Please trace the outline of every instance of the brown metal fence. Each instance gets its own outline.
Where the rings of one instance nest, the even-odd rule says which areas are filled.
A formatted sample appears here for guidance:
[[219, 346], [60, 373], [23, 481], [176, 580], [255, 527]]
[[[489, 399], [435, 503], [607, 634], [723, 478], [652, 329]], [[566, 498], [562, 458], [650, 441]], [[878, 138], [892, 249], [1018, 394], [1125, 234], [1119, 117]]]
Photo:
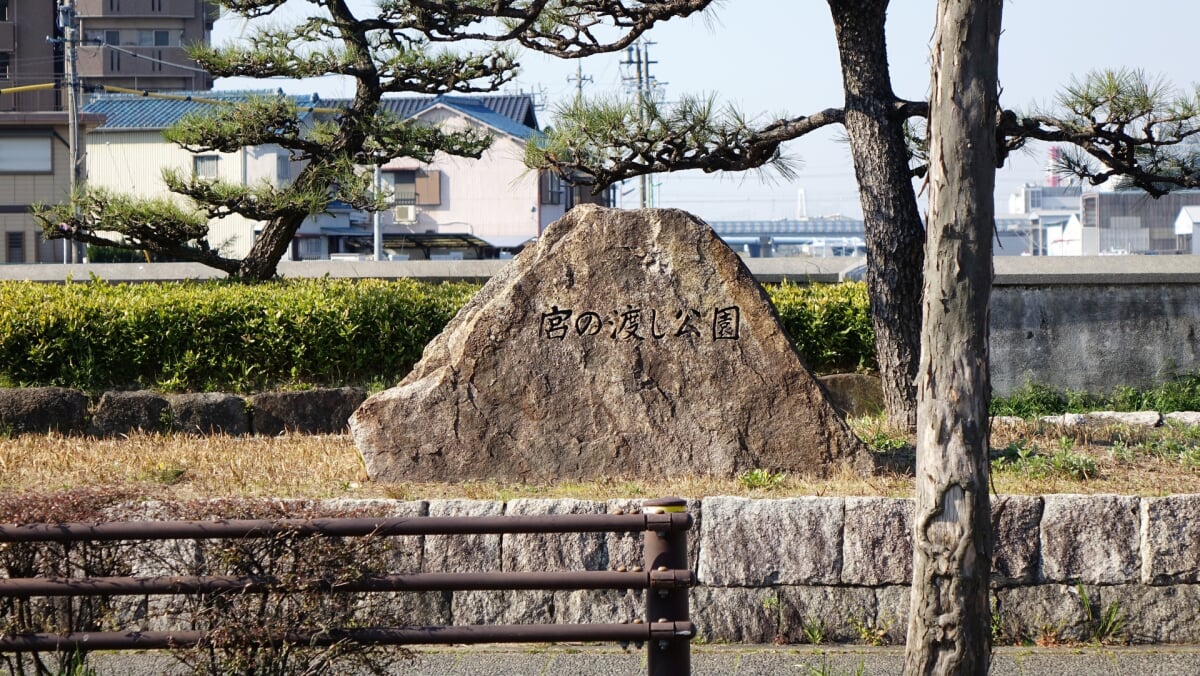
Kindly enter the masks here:
[[[365, 576], [352, 580], [314, 579], [295, 583], [283, 591], [362, 592], [496, 590], [646, 590], [645, 620], [616, 624], [531, 624], [509, 625], [287, 629], [275, 630], [269, 640], [317, 646], [346, 641], [378, 645], [514, 643], [565, 641], [607, 641], [648, 644], [648, 673], [654, 676], [690, 674], [690, 641], [696, 632], [689, 616], [688, 589], [695, 583], [687, 562], [687, 532], [694, 522], [682, 499], [668, 498], [645, 501], [641, 510], [630, 514], [470, 517], [356, 518], [78, 523], [0, 525], [0, 543], [268, 538], [280, 535], [349, 537], [419, 535], [471, 535], [475, 534], [643, 532], [644, 566], [625, 571], [427, 573]], [[0, 578], [0, 597], [141, 596], [225, 592], [263, 593], [280, 591], [280, 581], [268, 576], [161, 576], [139, 577]], [[31, 652], [189, 648], [205, 641], [208, 631], [151, 631], [12, 634], [0, 636], [0, 652]]]

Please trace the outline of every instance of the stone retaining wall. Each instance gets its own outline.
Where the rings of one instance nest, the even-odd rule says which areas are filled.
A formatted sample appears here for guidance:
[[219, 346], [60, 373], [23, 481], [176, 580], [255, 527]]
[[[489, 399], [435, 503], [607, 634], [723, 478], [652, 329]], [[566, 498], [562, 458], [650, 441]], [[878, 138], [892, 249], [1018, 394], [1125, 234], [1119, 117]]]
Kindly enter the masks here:
[[[869, 497], [805, 497], [782, 499], [712, 497], [688, 502], [697, 524], [690, 535], [690, 561], [699, 581], [690, 599], [701, 640], [733, 643], [834, 642], [903, 643], [908, 611], [908, 585], [911, 574], [911, 500]], [[995, 496], [991, 507], [996, 538], [992, 594], [998, 640], [1087, 641], [1102, 633], [1105, 614], [1118, 618], [1114, 639], [1140, 643], [1200, 643], [1200, 494], [1149, 498], [1108, 495]], [[393, 572], [600, 570], [642, 565], [641, 534], [520, 535], [407, 537]], [[641, 593], [606, 591], [502, 591], [402, 594], [391, 614], [413, 624], [458, 624], [545, 622], [620, 622], [642, 617]], [[322, 509], [389, 516], [602, 513], [637, 508], [638, 500], [517, 499], [504, 502], [466, 500], [396, 501], [333, 500], [321, 503]], [[158, 504], [123, 507], [113, 518], [185, 518]]]
[[0, 388], [0, 433], [41, 433], [56, 431], [66, 434], [86, 433], [96, 436], [116, 436], [138, 430], [150, 432], [165, 431], [236, 435], [255, 434], [273, 436], [286, 431], [309, 434], [337, 434], [345, 431], [349, 417], [366, 398], [366, 389], [349, 387], [261, 393], [245, 397], [223, 393], [161, 394], [149, 391], [113, 391], [104, 393], [94, 404], [80, 391], [68, 388], [42, 387], [38, 388]]

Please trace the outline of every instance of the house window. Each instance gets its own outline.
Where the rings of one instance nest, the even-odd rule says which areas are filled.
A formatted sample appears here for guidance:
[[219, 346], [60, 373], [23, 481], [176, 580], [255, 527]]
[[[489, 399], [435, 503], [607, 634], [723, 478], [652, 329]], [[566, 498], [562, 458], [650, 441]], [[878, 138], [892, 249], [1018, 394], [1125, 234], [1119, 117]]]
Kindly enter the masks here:
[[8, 79], [10, 76], [9, 72], [10, 64], [10, 55], [7, 53], [0, 53], [0, 79]]
[[52, 158], [52, 139], [48, 136], [43, 137], [0, 137], [0, 173], [51, 173], [53, 169]]
[[218, 163], [219, 157], [215, 155], [196, 155], [193, 160], [194, 177], [201, 180], [216, 180], [218, 177]]
[[386, 172], [385, 180], [393, 195], [392, 204], [398, 205], [437, 206], [441, 204], [441, 172], [437, 170], [397, 170]]
[[416, 203], [416, 170], [401, 170], [391, 172], [393, 179], [393, 203], [397, 205], [411, 205]]
[[321, 259], [323, 255], [322, 239], [317, 237], [306, 237], [298, 239], [299, 245], [298, 250], [299, 260], [312, 260]]
[[290, 155], [283, 154], [277, 155], [276, 162], [276, 183], [278, 187], [282, 187], [291, 183], [291, 159]]
[[541, 204], [550, 205], [557, 205], [562, 203], [563, 197], [563, 184], [561, 178], [556, 171], [547, 171], [542, 173], [541, 180]]
[[116, 30], [108, 30], [104, 32], [104, 43], [111, 45], [120, 45], [120, 31]]
[[25, 263], [24, 241], [25, 237], [23, 232], [8, 232], [6, 235], [6, 252], [5, 263]]

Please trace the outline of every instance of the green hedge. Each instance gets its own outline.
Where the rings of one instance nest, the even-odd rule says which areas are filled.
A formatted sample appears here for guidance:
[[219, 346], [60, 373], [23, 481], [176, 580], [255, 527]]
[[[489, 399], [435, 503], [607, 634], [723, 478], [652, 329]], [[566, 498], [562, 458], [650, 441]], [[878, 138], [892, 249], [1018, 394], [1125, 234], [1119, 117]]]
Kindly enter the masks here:
[[834, 285], [805, 285], [785, 284], [768, 287], [768, 292], [786, 330], [791, 336], [809, 368], [819, 373], [839, 372], [877, 369], [868, 297], [864, 282], [847, 282]]
[[[59, 385], [90, 391], [148, 388], [164, 391], [224, 391], [249, 392], [290, 387], [342, 385], [388, 386], [400, 379], [420, 357], [423, 349], [479, 287], [468, 284], [435, 285], [409, 281], [315, 279], [282, 281], [251, 285], [216, 282], [153, 283], [111, 285], [97, 280], [56, 285], [26, 282], [0, 282], [0, 385], [13, 387]], [[874, 358], [866, 295], [862, 283], [831, 286], [782, 285], [768, 289], [788, 330], [809, 366], [819, 372], [873, 368]]]
[[353, 281], [318, 279], [246, 285], [221, 282], [111, 285], [99, 281], [56, 285], [22, 282], [0, 283], [0, 384], [11, 386], [60, 385], [88, 390], [150, 388], [167, 391], [229, 390], [247, 392], [297, 385], [390, 383], [412, 367], [426, 345], [479, 287], [466, 284], [429, 285], [413, 282]]

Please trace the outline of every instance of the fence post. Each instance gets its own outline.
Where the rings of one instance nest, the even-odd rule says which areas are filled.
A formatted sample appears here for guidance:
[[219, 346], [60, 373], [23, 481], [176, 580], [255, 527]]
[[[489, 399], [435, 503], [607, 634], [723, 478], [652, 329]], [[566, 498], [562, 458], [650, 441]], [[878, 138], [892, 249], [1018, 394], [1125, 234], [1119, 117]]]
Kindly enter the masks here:
[[[647, 571], [688, 570], [687, 531], [681, 529], [647, 530], [644, 535], [644, 557]], [[682, 637], [673, 635], [669, 638], [652, 638], [647, 646], [647, 663], [649, 676], [673, 676], [690, 675], [690, 636]], [[689, 600], [687, 587], [646, 589], [646, 620], [653, 627], [655, 623], [689, 622]], [[645, 514], [681, 513], [686, 511], [685, 499], [671, 497], [651, 500], [642, 503]]]

